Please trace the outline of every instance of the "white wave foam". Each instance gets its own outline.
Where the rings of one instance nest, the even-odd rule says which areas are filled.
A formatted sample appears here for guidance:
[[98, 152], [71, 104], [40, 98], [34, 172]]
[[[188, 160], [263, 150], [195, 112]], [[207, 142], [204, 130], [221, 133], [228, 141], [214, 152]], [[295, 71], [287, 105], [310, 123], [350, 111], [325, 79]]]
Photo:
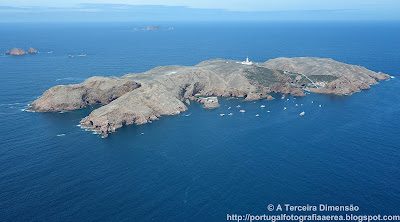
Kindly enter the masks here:
[[84, 79], [85, 78], [73, 77], [68, 77], [64, 78], [60, 78], [55, 80], [56, 81], [83, 81]]
[[4, 104], [0, 104], [0, 106], [17, 106], [22, 104], [26, 104], [25, 103], [21, 103], [17, 102], [18, 103], [12, 103]]

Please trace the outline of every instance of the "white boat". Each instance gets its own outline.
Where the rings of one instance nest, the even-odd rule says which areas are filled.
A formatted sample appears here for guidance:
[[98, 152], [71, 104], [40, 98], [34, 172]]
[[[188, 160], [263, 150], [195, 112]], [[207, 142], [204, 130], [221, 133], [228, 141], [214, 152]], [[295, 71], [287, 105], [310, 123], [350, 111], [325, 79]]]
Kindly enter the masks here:
[[231, 109], [231, 107], [228, 107], [228, 109]]
[[294, 105], [297, 107], [298, 105], [299, 104]]
[[265, 108], [265, 105], [262, 105], [259, 107], [264, 108]]
[[266, 111], [269, 113], [270, 111], [271, 110]]
[[230, 116], [231, 116], [234, 114], [232, 113], [227, 114]]
[[283, 110], [286, 110], [286, 107], [284, 107]]
[[86, 56], [86, 54], [82, 53], [78, 56]]
[[298, 115], [303, 116], [305, 115], [305, 114], [304, 110], [303, 112], [302, 112]]
[[48, 51], [49, 54], [53, 53], [53, 51]]
[[258, 114], [254, 115], [257, 117], [260, 115]]
[[220, 114], [220, 116], [225, 116], [225, 114]]
[[322, 107], [322, 105], [319, 105], [319, 107]]
[[247, 111], [243, 110], [240, 110], [240, 112], [242, 112], [243, 113]]
[[242, 106], [238, 105], [235, 107], [239, 107], [238, 108]]

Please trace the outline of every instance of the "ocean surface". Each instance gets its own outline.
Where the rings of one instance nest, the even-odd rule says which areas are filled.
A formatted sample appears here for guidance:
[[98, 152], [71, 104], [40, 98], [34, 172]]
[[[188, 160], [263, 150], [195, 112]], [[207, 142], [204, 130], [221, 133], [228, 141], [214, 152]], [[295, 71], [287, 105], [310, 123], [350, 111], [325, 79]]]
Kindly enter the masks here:
[[[359, 205], [359, 214], [399, 214], [400, 198], [400, 22], [330, 23], [182, 23], [160, 24], [175, 27], [173, 31], [134, 32], [132, 28], [158, 24], [117, 23], [113, 24], [0, 24], [0, 52], [17, 47], [26, 49], [33, 46], [40, 54], [16, 57], [0, 55], [0, 221], [226, 221], [227, 214], [271, 214], [267, 209], [268, 204], [315, 205]], [[179, 115], [164, 117], [150, 124], [125, 127], [104, 139], [78, 127], [79, 121], [90, 113], [91, 109], [60, 113], [36, 113], [20, 111], [54, 85], [79, 83], [92, 76], [120, 76], [133, 72], [142, 72], [161, 65], [194, 65], [204, 60], [218, 58], [244, 60], [247, 55], [252, 61], [263, 62], [271, 58], [303, 56], [332, 58], [342, 62], [359, 65], [397, 77], [350, 96], [334, 96], [311, 94], [304, 98], [281, 99], [279, 95], [272, 101], [243, 102], [236, 99], [222, 99], [220, 109], [204, 110], [199, 104], [193, 103], [186, 112]], [[305, 117], [298, 116], [301, 111], [306, 111]], [[219, 116], [230, 112], [234, 115]]]

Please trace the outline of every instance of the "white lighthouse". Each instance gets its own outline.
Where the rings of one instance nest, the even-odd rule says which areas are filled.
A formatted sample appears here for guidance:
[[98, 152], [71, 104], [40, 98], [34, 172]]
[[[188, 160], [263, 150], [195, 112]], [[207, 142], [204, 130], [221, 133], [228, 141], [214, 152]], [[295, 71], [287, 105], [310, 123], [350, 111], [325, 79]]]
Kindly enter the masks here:
[[249, 57], [247, 55], [246, 61], [243, 61], [242, 64], [247, 65], [252, 65], [253, 64], [252, 61], [249, 61]]

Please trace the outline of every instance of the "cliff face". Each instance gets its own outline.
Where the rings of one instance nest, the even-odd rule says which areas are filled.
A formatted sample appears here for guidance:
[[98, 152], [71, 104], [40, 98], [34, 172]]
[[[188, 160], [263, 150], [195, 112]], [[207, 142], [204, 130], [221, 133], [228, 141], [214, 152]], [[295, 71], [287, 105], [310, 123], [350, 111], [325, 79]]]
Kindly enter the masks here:
[[95, 77], [91, 77], [81, 84], [67, 85], [61, 85], [53, 87], [46, 91], [44, 93], [41, 98], [34, 101], [30, 106], [29, 110], [44, 112], [59, 111], [67, 111], [79, 109], [86, 107], [87, 105], [98, 104], [107, 104], [117, 98], [141, 86], [140, 84], [130, 80], [117, 78]]
[[163, 115], [176, 115], [183, 111], [187, 110], [187, 107], [174, 95], [168, 92], [164, 86], [158, 85], [153, 86], [143, 86], [124, 95], [108, 104], [95, 110], [88, 116], [81, 120], [81, 126], [88, 128], [89, 130], [93, 130], [105, 136], [108, 134], [125, 125], [135, 124], [140, 125], [157, 119]]
[[349, 65], [328, 59], [310, 58], [278, 58], [267, 62], [250, 65], [244, 65], [237, 61], [217, 59], [205, 61], [193, 67], [173, 66], [158, 67], [143, 73], [128, 74], [120, 78], [93, 77], [80, 84], [63, 86], [56, 86], [46, 91], [43, 96], [31, 104], [30, 110], [44, 112], [80, 109], [90, 104], [102, 104], [105, 105], [95, 110], [88, 116], [81, 120], [81, 125], [106, 136], [124, 125], [135, 124], [143, 124], [156, 119], [164, 115], [175, 115], [188, 109], [182, 101], [194, 100], [202, 102], [204, 96], [242, 97], [246, 100], [273, 99], [268, 93], [275, 92], [300, 96], [305, 96], [303, 89], [321, 93], [331, 93], [341, 95], [367, 88], [378, 80], [389, 78], [386, 74], [373, 72], [362, 67]]

